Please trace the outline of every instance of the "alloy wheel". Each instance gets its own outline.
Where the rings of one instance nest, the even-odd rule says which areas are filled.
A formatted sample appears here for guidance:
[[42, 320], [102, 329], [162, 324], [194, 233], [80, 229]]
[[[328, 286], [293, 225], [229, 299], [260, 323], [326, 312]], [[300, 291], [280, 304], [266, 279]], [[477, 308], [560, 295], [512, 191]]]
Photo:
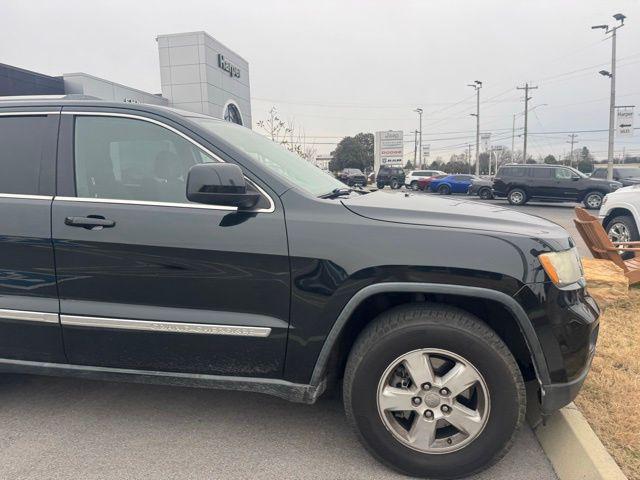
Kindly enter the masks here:
[[515, 191], [511, 193], [510, 194], [510, 198], [513, 204], [520, 204], [523, 202], [524, 198], [523, 194], [519, 191]]
[[617, 222], [609, 226], [608, 233], [609, 238], [613, 242], [631, 242], [631, 233], [625, 223]]
[[411, 351], [399, 357], [390, 364], [381, 377], [377, 391], [378, 412], [387, 430], [401, 443], [410, 448], [424, 453], [435, 454], [447, 453], [461, 449], [477, 438], [483, 430], [488, 420], [490, 409], [490, 399], [487, 385], [481, 374], [469, 361], [450, 351], [430, 348]]
[[591, 208], [596, 209], [600, 207], [602, 202], [602, 197], [598, 194], [591, 194], [587, 197], [586, 202]]

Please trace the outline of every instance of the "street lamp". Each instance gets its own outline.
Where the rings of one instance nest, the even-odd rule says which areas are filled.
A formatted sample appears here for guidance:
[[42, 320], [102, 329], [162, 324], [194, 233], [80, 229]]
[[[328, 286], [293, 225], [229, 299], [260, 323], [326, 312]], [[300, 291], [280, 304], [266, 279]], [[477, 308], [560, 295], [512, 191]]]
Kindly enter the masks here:
[[603, 29], [605, 34], [611, 34], [612, 43], [611, 66], [610, 72], [605, 70], [598, 71], [600, 75], [609, 77], [610, 81], [610, 98], [609, 121], [608, 155], [607, 162], [607, 180], [613, 180], [613, 164], [614, 142], [615, 92], [616, 60], [616, 34], [617, 30], [624, 25], [625, 15], [618, 13], [612, 16], [619, 24], [611, 28], [608, 24], [595, 25], [590, 28], [595, 29]]
[[[414, 110], [414, 112], [418, 113], [419, 117], [419, 151], [420, 165], [422, 166], [424, 159], [423, 160], [422, 145], [422, 121], [423, 109], [419, 107]], [[417, 164], [413, 167], [417, 168]]]
[[471, 115], [476, 117], [476, 152], [475, 159], [476, 165], [475, 169], [475, 173], [478, 177], [480, 173], [479, 164], [479, 151], [480, 129], [480, 90], [482, 87], [482, 81], [476, 80], [471, 84], [466, 85], [475, 89], [476, 93], [477, 101], [477, 106], [476, 113]]

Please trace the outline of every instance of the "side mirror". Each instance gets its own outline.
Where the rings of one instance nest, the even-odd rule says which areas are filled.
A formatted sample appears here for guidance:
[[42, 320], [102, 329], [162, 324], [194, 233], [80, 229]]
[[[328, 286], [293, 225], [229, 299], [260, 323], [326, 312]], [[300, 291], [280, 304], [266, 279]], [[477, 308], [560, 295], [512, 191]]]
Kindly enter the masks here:
[[240, 167], [234, 164], [226, 163], [209, 163], [195, 165], [189, 169], [187, 180], [186, 195], [189, 201], [198, 203], [227, 206], [234, 206], [240, 209], [249, 209], [256, 205], [260, 198], [260, 193], [247, 190], [246, 182]]
[[580, 180], [581, 177], [577, 176], [578, 175], [574, 175], [570, 178], [574, 181], [576, 181]]

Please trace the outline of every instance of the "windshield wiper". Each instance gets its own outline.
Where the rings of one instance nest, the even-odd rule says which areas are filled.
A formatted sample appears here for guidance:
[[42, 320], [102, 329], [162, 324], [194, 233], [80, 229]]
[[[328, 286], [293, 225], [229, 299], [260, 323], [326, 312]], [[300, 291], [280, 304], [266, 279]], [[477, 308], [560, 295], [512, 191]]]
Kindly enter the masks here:
[[335, 198], [346, 195], [350, 194], [354, 190], [350, 188], [337, 188], [326, 194], [319, 195], [319, 197], [317, 198], [330, 199]]

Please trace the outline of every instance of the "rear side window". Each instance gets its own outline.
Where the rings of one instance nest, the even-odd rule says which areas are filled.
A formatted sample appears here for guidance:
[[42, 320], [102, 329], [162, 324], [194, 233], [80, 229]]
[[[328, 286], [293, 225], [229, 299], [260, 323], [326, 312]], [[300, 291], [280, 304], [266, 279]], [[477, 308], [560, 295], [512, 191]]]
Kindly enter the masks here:
[[512, 166], [508, 167], [501, 167], [497, 175], [507, 177], [522, 177], [526, 176], [526, 167], [517, 167]]
[[550, 178], [552, 177], [554, 173], [554, 169], [550, 168], [534, 168], [530, 169], [532, 170], [531, 176], [534, 178], [538, 178], [542, 179], [546, 178]]
[[[55, 153], [50, 149], [55, 149], [55, 143], [52, 136], [55, 132], [51, 127], [51, 120], [46, 116], [29, 116], [0, 116], [0, 179], [0, 193], [36, 195], [40, 194], [49, 195], [53, 193], [53, 160]], [[44, 187], [45, 183], [48, 187]]]

